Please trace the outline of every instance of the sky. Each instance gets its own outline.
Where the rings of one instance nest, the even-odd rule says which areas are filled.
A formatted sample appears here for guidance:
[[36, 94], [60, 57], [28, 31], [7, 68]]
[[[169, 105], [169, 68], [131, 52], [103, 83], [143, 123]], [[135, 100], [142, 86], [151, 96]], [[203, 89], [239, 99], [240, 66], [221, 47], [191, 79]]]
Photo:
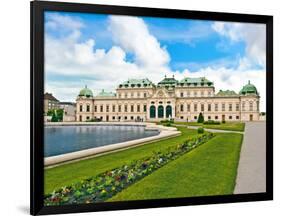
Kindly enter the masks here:
[[79, 92], [85, 85], [93, 91], [94, 95], [98, 94], [102, 89], [106, 91], [114, 91], [119, 84], [131, 78], [148, 78], [156, 84], [166, 76], [171, 78], [173, 74], [178, 81], [186, 77], [204, 77], [214, 82], [216, 93], [220, 90], [233, 90], [237, 92], [249, 81], [256, 86], [261, 97], [261, 111], [265, 111], [266, 73], [265, 65], [266, 51], [266, 30], [264, 24], [243, 23], [184, 19], [143, 17], [67, 12], [55, 12], [45, 12], [45, 92], [50, 92], [61, 101], [69, 101], [74, 102]]

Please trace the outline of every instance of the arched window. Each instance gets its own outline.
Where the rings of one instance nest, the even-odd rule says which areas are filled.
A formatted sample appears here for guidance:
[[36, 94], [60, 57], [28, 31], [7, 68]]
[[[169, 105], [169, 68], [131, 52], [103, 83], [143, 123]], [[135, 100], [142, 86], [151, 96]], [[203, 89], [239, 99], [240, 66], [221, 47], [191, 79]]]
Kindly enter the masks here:
[[164, 108], [161, 104], [159, 107], [158, 105], [158, 118], [163, 118], [164, 116]]
[[156, 106], [152, 105], [150, 107], [150, 118], [155, 118], [156, 116], [155, 107]]

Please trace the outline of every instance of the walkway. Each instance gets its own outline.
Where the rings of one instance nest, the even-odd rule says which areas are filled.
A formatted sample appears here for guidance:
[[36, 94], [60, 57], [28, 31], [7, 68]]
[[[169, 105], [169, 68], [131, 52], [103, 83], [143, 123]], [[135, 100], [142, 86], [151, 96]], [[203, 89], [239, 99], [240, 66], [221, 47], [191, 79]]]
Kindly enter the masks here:
[[237, 178], [236, 179], [236, 186], [233, 194], [251, 193], [266, 192], [266, 126], [265, 122], [250, 122], [246, 124], [245, 129], [245, 133], [240, 155]]
[[[244, 134], [244, 132], [238, 131], [224, 130], [218, 129], [214, 129], [204, 128], [205, 131], [216, 133], [235, 133]], [[198, 126], [188, 126], [189, 129], [197, 129], [200, 127]]]

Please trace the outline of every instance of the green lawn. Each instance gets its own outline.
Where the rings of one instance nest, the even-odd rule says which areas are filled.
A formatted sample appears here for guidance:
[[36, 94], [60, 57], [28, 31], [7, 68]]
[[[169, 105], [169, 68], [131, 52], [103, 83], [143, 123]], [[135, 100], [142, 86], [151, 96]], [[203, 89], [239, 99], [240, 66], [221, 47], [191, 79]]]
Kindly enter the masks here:
[[143, 179], [126, 189], [122, 191], [107, 201], [134, 200], [181, 197], [202, 196], [215, 195], [232, 194], [234, 190], [241, 145], [243, 137], [242, 134], [217, 134], [215, 138], [187, 154], [166, 165]]
[[237, 131], [244, 131], [245, 125], [245, 123], [241, 122], [230, 122], [222, 123], [219, 125], [210, 125], [194, 122], [175, 122], [175, 124], [182, 125], [196, 126], [200, 126], [205, 128], [214, 129], [226, 130]]
[[68, 164], [63, 165], [45, 170], [45, 194], [51, 193], [52, 191], [79, 181], [98, 174], [103, 172], [129, 163], [135, 160], [152, 155], [154, 151], [162, 151], [172, 146], [176, 146], [177, 144], [181, 143], [189, 137], [197, 135], [197, 131], [184, 128], [180, 126], [179, 130], [183, 133], [180, 136], [136, 147], [127, 150], [116, 152], [111, 153], [101, 156]]

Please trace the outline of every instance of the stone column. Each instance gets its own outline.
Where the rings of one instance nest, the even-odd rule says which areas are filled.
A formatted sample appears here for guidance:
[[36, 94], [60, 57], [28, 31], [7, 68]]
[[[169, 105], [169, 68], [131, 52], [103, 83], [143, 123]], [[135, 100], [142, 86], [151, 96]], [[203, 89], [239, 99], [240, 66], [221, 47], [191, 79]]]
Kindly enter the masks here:
[[155, 119], [158, 120], [158, 105], [155, 105]]

